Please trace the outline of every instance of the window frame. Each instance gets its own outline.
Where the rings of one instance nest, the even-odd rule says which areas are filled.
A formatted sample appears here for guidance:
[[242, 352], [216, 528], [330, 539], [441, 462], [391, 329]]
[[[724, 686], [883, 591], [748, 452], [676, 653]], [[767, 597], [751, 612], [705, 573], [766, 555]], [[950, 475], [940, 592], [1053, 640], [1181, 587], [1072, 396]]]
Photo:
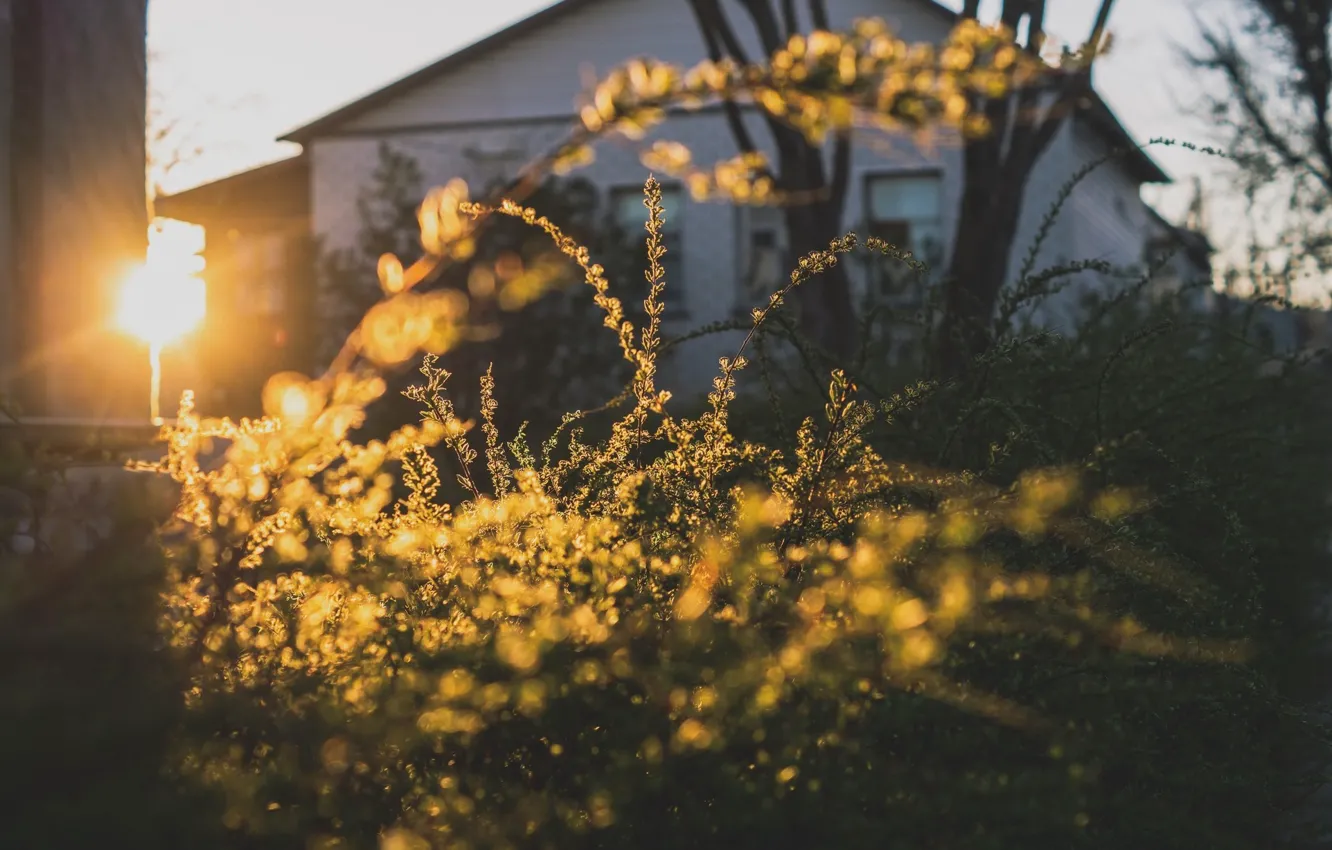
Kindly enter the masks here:
[[229, 234], [229, 273], [231, 285], [233, 309], [240, 315], [252, 316], [264, 320], [278, 320], [290, 310], [290, 293], [289, 289], [293, 260], [289, 235], [275, 228], [249, 231], [238, 231], [233, 235]]
[[[735, 315], [748, 317], [752, 309], [767, 303], [767, 299], [786, 283], [790, 265], [790, 254], [785, 221], [780, 208], [773, 206], [737, 206], [735, 220], [736, 232], [738, 238]], [[757, 244], [759, 236], [772, 236], [771, 246], [762, 246], [775, 252], [778, 266], [776, 277], [764, 291], [759, 291], [753, 278], [757, 267], [757, 252], [761, 247]], [[770, 214], [769, 220], [759, 220], [764, 213]]]
[[[917, 167], [873, 169], [861, 174], [861, 211], [867, 236], [879, 236], [876, 225], [892, 225], [903, 224], [910, 228], [914, 222], [908, 218], [880, 219], [875, 217], [873, 209], [873, 188], [877, 182], [926, 178], [934, 179], [937, 187], [939, 203], [936, 224], [940, 233], [938, 249], [942, 252], [946, 244], [945, 230], [946, 208], [944, 193], [945, 170], [939, 166], [928, 165]], [[887, 270], [890, 264], [900, 265], [900, 261], [887, 257], [876, 257], [871, 260], [868, 283], [877, 299], [889, 298], [893, 295], [888, 286], [890, 282]], [[915, 244], [903, 246], [894, 239], [886, 239], [899, 247], [906, 247], [918, 261], [929, 263], [931, 258], [923, 256]], [[915, 242], [913, 231], [908, 228], [907, 235], [908, 241]], [[945, 257], [937, 257], [936, 262], [943, 262]]]

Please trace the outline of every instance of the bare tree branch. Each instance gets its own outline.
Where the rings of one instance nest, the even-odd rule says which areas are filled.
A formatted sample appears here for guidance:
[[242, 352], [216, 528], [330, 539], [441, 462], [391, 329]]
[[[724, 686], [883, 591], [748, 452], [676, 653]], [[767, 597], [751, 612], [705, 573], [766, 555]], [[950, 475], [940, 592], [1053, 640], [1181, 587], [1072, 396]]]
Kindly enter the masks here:
[[1044, 17], [1046, 10], [1046, 0], [1034, 0], [1029, 12], [1029, 24], [1027, 40], [1025, 46], [1027, 52], [1033, 56], [1039, 56], [1044, 46], [1045, 37], [1044, 24]]
[[1310, 91], [1312, 118], [1307, 135], [1314, 142], [1320, 162], [1315, 162], [1310, 155], [1295, 148], [1295, 139], [1279, 131], [1252, 76], [1250, 63], [1245, 59], [1233, 36], [1211, 29], [1203, 29], [1202, 36], [1209, 52], [1205, 55], [1189, 55], [1190, 62], [1199, 69], [1219, 72], [1225, 80], [1232, 99], [1258, 139], [1288, 169], [1304, 172], [1318, 180], [1325, 188], [1332, 190], [1332, 135], [1329, 131], [1326, 92]]
[[1016, 32], [1023, 17], [1027, 10], [1027, 0], [1005, 0], [1001, 9], [1000, 22], [1012, 32]]
[[1262, 138], [1288, 167], [1307, 170], [1311, 173], [1317, 173], [1317, 169], [1307, 157], [1296, 152], [1287, 139], [1277, 132], [1249, 78], [1248, 69], [1233, 41], [1227, 37], [1224, 42], [1212, 33], [1204, 33], [1204, 39], [1214, 51], [1214, 58], [1203, 66], [1223, 72], [1230, 85], [1231, 93]]
[[1096, 59], [1101, 51], [1109, 18], [1114, 5], [1114, 0], [1102, 0], [1100, 7], [1087, 41], [1087, 48], [1089, 52], [1086, 66], [1083, 72], [1086, 78], [1086, 83], [1089, 88], [1092, 73], [1092, 69]]
[[780, 30], [774, 11], [768, 0], [740, 0], [741, 4], [747, 11], [759, 35], [761, 44], [765, 52], [770, 55], [775, 52], [783, 46]]
[[1195, 15], [1203, 46], [1196, 52], [1183, 52], [1183, 57], [1196, 71], [1219, 84], [1205, 90], [1205, 111], [1199, 116], [1215, 129], [1232, 156], [1236, 185], [1251, 208], [1260, 209], [1261, 226], [1249, 230], [1249, 267], [1238, 266], [1234, 273], [1255, 283], [1308, 276], [1310, 282], [1332, 270], [1332, 257], [1327, 250], [1327, 234], [1332, 226], [1332, 5], [1328, 0], [1236, 0], [1240, 21], [1233, 25], [1216, 24]]
[[1332, 9], [1327, 2], [1274, 3], [1269, 0], [1263, 4], [1292, 47], [1292, 57], [1298, 73], [1298, 86], [1311, 102], [1312, 136], [1315, 150], [1322, 163], [1322, 174], [1332, 175], [1332, 129], [1329, 125], [1329, 98], [1332, 93], [1332, 56], [1329, 47], [1328, 29], [1332, 16]]
[[[777, 148], [780, 165], [776, 178], [778, 187], [790, 191], [818, 190], [822, 186], [821, 174], [811, 174], [809, 161], [811, 153], [802, 133], [764, 110], [759, 110]], [[701, 13], [705, 32], [713, 32], [724, 51], [740, 64], [750, 64], [735, 32], [718, 0], [690, 0], [697, 13]], [[783, 45], [773, 11], [767, 0], [744, 0], [745, 9], [751, 10], [754, 24], [767, 51], [774, 52]], [[744, 128], [736, 108], [731, 129], [734, 134], [737, 126]], [[739, 145], [744, 137], [752, 140], [746, 131], [736, 138]]]
[[752, 64], [729, 22], [718, 0], [690, 0], [697, 9], [704, 9], [707, 13], [708, 25], [720, 40], [725, 50], [733, 60], [740, 64], [745, 65]]
[[[1058, 95], [1032, 133], [1025, 140], [1025, 150], [1015, 151], [1022, 159], [1021, 163], [1028, 171], [1049, 145], [1067, 117], [1076, 113], [1083, 99], [1092, 93], [1091, 75], [1115, 0], [1102, 0], [1086, 45], [1089, 53], [1085, 64], [1065, 75]], [[1033, 19], [1032, 27], [1038, 31], [1044, 23]], [[1040, 12], [1044, 13], [1044, 2], [1039, 2]]]
[[1114, 0], [1102, 0], [1099, 10], [1094, 22], [1087, 42], [1093, 51], [1099, 51], [1108, 23], [1109, 17], [1113, 8]]
[[[851, 144], [849, 131], [835, 135], [830, 164], [825, 165], [822, 147], [809, 142], [799, 129], [765, 109], [758, 109], [776, 150], [776, 189], [812, 200], [782, 207], [789, 249], [796, 258], [825, 247], [838, 235], [850, 179]], [[818, 286], [801, 288], [797, 296], [801, 306], [802, 323], [820, 346], [840, 357], [850, 357], [854, 351], [857, 328], [848, 275], [840, 264], [825, 271]], [[736, 0], [745, 12], [765, 53], [771, 55], [784, 48], [800, 26], [797, 4], [792, 0]], [[719, 0], [689, 0], [710, 59], [717, 62], [727, 57], [741, 65], [752, 65]], [[737, 104], [724, 100], [724, 113], [731, 134], [742, 152], [753, 152], [758, 148]], [[824, 0], [811, 0], [808, 7], [811, 20], [818, 29], [829, 28]]]

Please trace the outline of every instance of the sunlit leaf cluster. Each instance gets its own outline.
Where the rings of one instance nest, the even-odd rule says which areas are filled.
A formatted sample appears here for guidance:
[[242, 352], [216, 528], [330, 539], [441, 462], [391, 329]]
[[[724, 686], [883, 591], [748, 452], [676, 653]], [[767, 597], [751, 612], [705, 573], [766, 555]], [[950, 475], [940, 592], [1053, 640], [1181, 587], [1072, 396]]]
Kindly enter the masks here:
[[[637, 59], [609, 73], [587, 96], [579, 117], [587, 134], [611, 132], [639, 140], [665, 119], [670, 108], [696, 109], [721, 101], [747, 103], [800, 131], [813, 144], [857, 127], [889, 132], [935, 133], [946, 129], [976, 136], [989, 130], [985, 117], [972, 109], [974, 96], [998, 97], [1019, 87], [1036, 84], [1051, 68], [1013, 44], [1011, 32], [964, 19], [941, 46], [907, 43], [896, 37], [880, 19], [861, 19], [846, 33], [819, 30], [793, 36], [782, 49], [754, 64], [706, 60], [688, 68], [648, 59]], [[708, 167], [695, 163], [688, 148], [679, 142], [659, 139], [642, 154], [644, 165], [685, 180], [696, 199], [719, 197], [742, 203], [794, 202], [800, 199], [776, 186], [763, 155], [750, 152]], [[564, 168], [590, 161], [593, 151], [584, 143], [563, 150], [559, 164]]]

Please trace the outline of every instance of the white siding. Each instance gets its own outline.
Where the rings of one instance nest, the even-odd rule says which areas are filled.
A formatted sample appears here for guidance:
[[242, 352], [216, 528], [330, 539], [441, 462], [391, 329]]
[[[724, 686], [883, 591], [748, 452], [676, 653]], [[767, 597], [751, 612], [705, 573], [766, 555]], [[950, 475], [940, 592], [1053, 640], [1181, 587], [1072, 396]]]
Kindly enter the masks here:
[[[1120, 156], [1103, 162], [1079, 180], [1059, 209], [1032, 267], [1036, 273], [1055, 265], [1076, 261], [1100, 260], [1122, 269], [1140, 268], [1154, 224], [1140, 194], [1140, 185], [1129, 172]], [[1009, 270], [1010, 281], [1016, 281], [1048, 212], [1053, 209], [1063, 191], [1083, 167], [1106, 156], [1112, 146], [1083, 123], [1066, 123], [1037, 163], [1028, 183], [1020, 225]], [[1070, 279], [1068, 284], [1033, 315], [1024, 312], [1040, 323], [1065, 332], [1071, 328], [1081, 295], [1095, 289], [1105, 292], [1118, 280], [1089, 272]]]
[[[705, 49], [692, 13], [684, 0], [601, 0], [558, 18], [548, 26], [509, 41], [363, 115], [346, 125], [349, 130], [377, 130], [572, 114], [575, 101], [587, 78], [595, 79], [634, 56], [648, 56], [668, 62], [692, 64], [705, 58]], [[942, 39], [949, 27], [948, 19], [927, 0], [828, 0], [829, 18], [835, 28], [849, 27], [855, 18], [874, 16], [888, 20], [903, 37], [913, 41]], [[740, 37], [753, 57], [761, 55], [757, 37], [737, 3], [730, 1], [728, 11]]]
[[[1080, 257], [1102, 259], [1116, 266], [1127, 267], [1141, 265], [1145, 243], [1152, 226], [1147, 209], [1140, 196], [1138, 185], [1128, 172], [1123, 159], [1116, 157], [1099, 166], [1078, 184], [1072, 199], [1077, 231], [1077, 245]], [[1084, 125], [1075, 125], [1070, 136], [1074, 147], [1073, 162], [1077, 166], [1102, 158], [1110, 151], [1104, 139], [1094, 135]]]

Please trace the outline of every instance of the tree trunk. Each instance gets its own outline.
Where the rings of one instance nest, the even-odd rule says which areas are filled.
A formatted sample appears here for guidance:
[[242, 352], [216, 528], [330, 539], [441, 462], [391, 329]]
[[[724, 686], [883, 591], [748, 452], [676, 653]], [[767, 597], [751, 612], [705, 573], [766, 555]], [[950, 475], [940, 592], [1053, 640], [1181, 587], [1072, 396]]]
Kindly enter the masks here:
[[[823, 147], [812, 144], [797, 130], [767, 112], [760, 112], [776, 147], [775, 173], [769, 172], [778, 189], [818, 199], [782, 210], [791, 254], [797, 259], [814, 251], [825, 250], [838, 235], [849, 181], [851, 142], [849, 134], [841, 132], [833, 142], [831, 167], [825, 166]], [[800, 308], [802, 329], [818, 345], [839, 360], [849, 359], [858, 348], [858, 330], [849, 277], [841, 262], [798, 288], [792, 296]], [[724, 56], [744, 65], [751, 64], [718, 0], [690, 0], [710, 59], [719, 62]], [[767, 54], [771, 55], [797, 32], [798, 21], [792, 3], [783, 2], [780, 19], [770, 0], [745, 0], [744, 7]], [[730, 132], [742, 153], [758, 151], [735, 101], [725, 101], [724, 106]], [[810, 0], [809, 13], [816, 28], [828, 28], [828, 17], [822, 0]]]
[[1025, 192], [1025, 181], [1006, 181], [993, 171], [977, 174], [974, 167], [968, 167], [950, 263], [950, 279], [945, 286], [943, 319], [938, 340], [938, 369], [943, 378], [961, 377], [972, 361], [987, 350], [991, 342], [991, 324], [998, 299], [1006, 280]]
[[[991, 131], [983, 137], [967, 139], [964, 150], [964, 189], [945, 288], [943, 320], [935, 351], [937, 369], [943, 379], [960, 377], [991, 344], [993, 314], [1006, 280], [1029, 175], [1066, 120], [1075, 112], [1082, 97], [1091, 93], [1091, 66], [1100, 47], [1114, 0], [1101, 0], [1087, 44], [1090, 54], [1083, 65], [1061, 70], [1054, 86], [1032, 86], [995, 98], [980, 97], [972, 106], [986, 117]], [[1025, 20], [1028, 32], [1023, 51], [1038, 58], [1044, 42], [1045, 0], [1005, 0], [1000, 10], [1000, 23], [1015, 34]], [[962, 15], [975, 20], [980, 8], [979, 0], [966, 0]]]
[[[802, 330], [821, 347], [838, 360], [847, 360], [855, 354], [858, 330], [852, 298], [850, 280], [844, 263], [840, 262], [795, 290], [795, 302], [799, 307]], [[793, 261], [813, 252], [827, 249], [830, 242], [837, 237], [837, 216], [823, 203], [804, 206], [793, 206], [784, 208], [784, 219]]]
[[[849, 181], [851, 142], [850, 133], [840, 134], [834, 143], [831, 171], [826, 167], [822, 148], [811, 144], [799, 131], [766, 116], [777, 150], [777, 185], [781, 190], [814, 199], [784, 208], [784, 221], [794, 261], [813, 252], [826, 250], [833, 239], [841, 235], [839, 231]], [[795, 299], [800, 308], [802, 329], [817, 344], [839, 361], [849, 360], [858, 346], [858, 330], [849, 277], [844, 264], [840, 262], [800, 286], [795, 292]]]

